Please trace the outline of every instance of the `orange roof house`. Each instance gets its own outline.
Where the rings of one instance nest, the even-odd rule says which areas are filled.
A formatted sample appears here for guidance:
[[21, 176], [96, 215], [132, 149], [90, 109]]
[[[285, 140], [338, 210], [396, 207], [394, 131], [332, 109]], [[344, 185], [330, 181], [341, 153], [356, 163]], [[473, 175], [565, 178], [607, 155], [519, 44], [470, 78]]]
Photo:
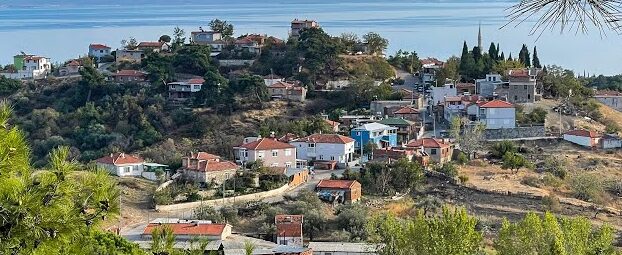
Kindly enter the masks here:
[[96, 164], [100, 167], [105, 168], [113, 174], [119, 176], [140, 176], [143, 170], [145, 161], [138, 156], [122, 153], [113, 153], [108, 155], [101, 158], [95, 160]]
[[142, 235], [150, 235], [158, 228], [167, 227], [171, 229], [176, 238], [181, 239], [206, 238], [209, 240], [224, 240], [231, 235], [232, 230], [232, 226], [228, 224], [216, 224], [208, 221], [194, 220], [178, 220], [175, 219], [171, 220], [165, 220], [162, 222], [153, 222], [148, 224], [143, 231]]
[[181, 170], [184, 175], [200, 183], [216, 183], [221, 184], [226, 180], [233, 177], [238, 170], [239, 166], [232, 162], [220, 159], [221, 157], [211, 154], [203, 152], [199, 152], [197, 153], [190, 153], [189, 155], [182, 158], [182, 166]]
[[362, 186], [358, 181], [354, 180], [322, 180], [316, 185], [316, 189], [321, 195], [322, 198], [322, 194], [334, 194], [332, 195], [338, 194], [341, 199], [342, 203], [351, 203], [359, 201], [362, 195]]
[[447, 141], [441, 139], [431, 138], [423, 138], [416, 140], [412, 140], [403, 147], [421, 151], [425, 153], [430, 156], [430, 160], [434, 162], [443, 164], [451, 161], [453, 153], [453, 145]]
[[264, 166], [269, 167], [280, 167], [291, 168], [296, 166], [296, 147], [287, 143], [281, 142], [273, 138], [253, 138], [241, 145], [234, 147], [234, 153], [236, 162], [243, 165], [260, 160], [261, 160]]
[[602, 136], [601, 134], [594, 131], [588, 130], [582, 130], [576, 129], [578, 130], [572, 130], [567, 132], [563, 135], [563, 139], [572, 143], [574, 143], [585, 147], [594, 148], [598, 146]]
[[275, 224], [277, 229], [276, 234], [277, 238], [276, 243], [282, 245], [296, 246], [303, 247], [303, 215], [275, 215]]

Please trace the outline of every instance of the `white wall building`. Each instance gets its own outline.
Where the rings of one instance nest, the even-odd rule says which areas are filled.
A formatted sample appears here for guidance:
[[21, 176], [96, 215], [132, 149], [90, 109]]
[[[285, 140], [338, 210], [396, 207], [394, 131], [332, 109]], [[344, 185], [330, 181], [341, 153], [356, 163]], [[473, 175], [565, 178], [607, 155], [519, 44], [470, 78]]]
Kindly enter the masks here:
[[310, 161], [317, 160], [336, 161], [340, 167], [346, 167], [348, 163], [353, 161], [354, 148], [355, 140], [349, 137], [336, 134], [314, 134], [309, 136], [291, 141], [290, 144], [296, 147], [296, 158]]
[[476, 87], [476, 94], [477, 94], [483, 97], [491, 97], [496, 96], [495, 89], [503, 84], [502, 77], [501, 75], [497, 74], [487, 74], [485, 79], [477, 79], [475, 83]]
[[140, 157], [123, 153], [114, 153], [107, 156], [100, 158], [95, 161], [97, 166], [104, 168], [111, 172], [113, 174], [119, 176], [141, 176], [144, 166], [145, 161]]
[[563, 139], [572, 143], [591, 148], [597, 147], [602, 137], [601, 135], [594, 131], [582, 130], [572, 130], [567, 132], [563, 135]]
[[452, 83], [448, 83], [441, 87], [434, 87], [436, 86], [431, 87], [432, 92], [431, 93], [431, 104], [434, 105], [443, 104], [445, 97], [450, 97], [457, 96], [457, 91], [456, 86]]
[[493, 101], [478, 103], [480, 104], [474, 104], [469, 106], [467, 111], [470, 115], [471, 112], [476, 114], [470, 116], [472, 120], [481, 122], [486, 125], [486, 129], [516, 128], [516, 118], [515, 109], [514, 105], [508, 102], [503, 101], [499, 100], [493, 100]]
[[312, 249], [314, 255], [374, 255], [378, 254], [379, 246], [374, 244], [364, 243], [352, 243], [330, 242], [309, 242], [308, 247]]
[[90, 43], [89, 48], [88, 56], [93, 57], [97, 59], [101, 59], [103, 57], [111, 55], [111, 48], [105, 45], [101, 44], [91, 44]]

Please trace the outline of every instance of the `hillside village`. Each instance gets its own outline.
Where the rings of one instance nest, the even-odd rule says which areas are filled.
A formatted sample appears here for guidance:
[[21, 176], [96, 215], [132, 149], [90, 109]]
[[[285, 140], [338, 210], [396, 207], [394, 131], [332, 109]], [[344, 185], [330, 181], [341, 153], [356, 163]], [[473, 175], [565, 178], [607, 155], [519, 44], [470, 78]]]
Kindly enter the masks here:
[[[477, 227], [484, 237], [483, 250], [492, 250], [505, 218], [517, 222], [531, 212], [586, 217], [594, 226], [610, 225], [618, 237], [614, 244], [622, 247], [622, 183], [621, 92], [589, 86], [590, 77], [580, 77], [558, 67], [541, 65], [534, 48], [532, 58], [525, 44], [518, 59], [506, 58], [497, 43], [485, 54], [480, 30], [477, 45], [471, 51], [465, 41], [462, 56], [443, 60], [432, 57], [419, 59], [415, 52], [384, 56], [388, 42], [375, 33], [334, 37], [326, 34], [315, 20], [292, 20], [287, 40], [261, 34], [233, 35], [233, 25], [221, 20], [211, 21], [209, 30], [201, 27], [187, 34], [176, 27], [173, 36], [163, 35], [152, 41], [124, 40], [120, 49], [96, 41], [85, 47], [89, 54], [55, 65], [50, 58], [22, 52], [0, 72], [1, 96], [14, 106], [14, 124], [22, 129], [32, 149], [33, 165], [44, 168], [53, 158], [46, 153], [59, 146], [66, 146], [70, 157], [86, 166], [103, 168], [119, 182], [120, 219], [104, 221], [101, 227], [147, 250], [154, 249], [164, 227], [174, 236], [173, 248], [183, 250], [201, 249], [201, 254], [274, 254], [287, 255], [386, 254], [387, 241], [367, 229], [379, 213], [390, 212], [400, 217], [442, 215], [447, 208], [463, 208], [478, 221]], [[208, 241], [199, 247], [197, 237]]]

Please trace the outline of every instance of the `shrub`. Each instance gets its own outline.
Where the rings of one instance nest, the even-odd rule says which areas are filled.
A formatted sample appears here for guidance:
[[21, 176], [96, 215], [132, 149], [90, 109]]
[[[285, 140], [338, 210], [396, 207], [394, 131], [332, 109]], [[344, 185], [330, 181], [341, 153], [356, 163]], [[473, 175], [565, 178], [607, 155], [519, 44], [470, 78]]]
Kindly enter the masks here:
[[519, 150], [518, 149], [515, 144], [511, 141], [504, 141], [498, 142], [494, 144], [491, 151], [491, 155], [495, 158], [501, 159], [505, 154], [509, 152], [511, 153], [515, 153]]
[[174, 200], [173, 194], [169, 188], [165, 188], [161, 190], [156, 192], [155, 193], [153, 197], [154, 201], [154, 203], [157, 205], [165, 205], [172, 204]]
[[210, 220], [214, 222], [223, 222], [223, 218], [221, 214], [212, 207], [212, 206], [206, 204], [198, 207], [193, 210], [193, 214], [196, 219], [201, 220]]
[[607, 186], [607, 191], [611, 193], [613, 195], [620, 197], [622, 197], [622, 181], [618, 180], [617, 181], [613, 181], [608, 183]]
[[596, 202], [598, 203], [603, 201], [603, 194], [604, 190], [602, 182], [597, 176], [584, 173], [571, 177], [569, 184], [573, 194], [577, 198], [585, 201]]
[[558, 197], [554, 195], [548, 195], [550, 196], [545, 196], [542, 200], [542, 204], [545, 210], [553, 212], [559, 212], [561, 209], [560, 201]]
[[461, 153], [458, 153], [456, 161], [459, 163], [457, 164], [463, 165], [467, 164], [469, 161], [468, 157], [467, 156], [464, 152], [459, 152]]
[[198, 201], [202, 199], [201, 195], [196, 191], [192, 191], [187, 194], [186, 199], [187, 202], [193, 202]]
[[550, 173], [546, 173], [542, 178], [541, 182], [543, 185], [555, 188], [559, 188], [563, 183], [561, 180], [552, 174]]
[[540, 179], [536, 177], [532, 176], [528, 176], [524, 178], [523, 179], [521, 182], [522, 184], [533, 187], [540, 187]]
[[468, 182], [469, 178], [469, 177], [465, 175], [461, 175], [458, 177], [460, 181], [460, 183], [464, 184], [464, 183]]
[[436, 171], [443, 173], [448, 176], [450, 177], [454, 177], [458, 175], [458, 171], [454, 164], [450, 163], [446, 163], [441, 166], [437, 166]]

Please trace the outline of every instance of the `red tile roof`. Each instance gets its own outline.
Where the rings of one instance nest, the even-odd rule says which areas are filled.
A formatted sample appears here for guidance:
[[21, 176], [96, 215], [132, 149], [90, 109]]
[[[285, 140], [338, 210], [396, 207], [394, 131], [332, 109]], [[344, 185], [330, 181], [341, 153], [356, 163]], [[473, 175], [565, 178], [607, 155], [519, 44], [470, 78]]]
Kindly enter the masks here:
[[190, 156], [186, 158], [194, 159], [203, 160], [213, 160], [220, 159], [220, 156], [219, 156], [204, 152], [199, 152], [195, 153], [190, 153]]
[[295, 140], [293, 142], [319, 143], [340, 144], [344, 144], [351, 143], [355, 142], [355, 140], [349, 137], [337, 134], [315, 134]]
[[294, 87], [294, 84], [289, 83], [280, 81], [274, 83], [267, 87], [274, 88], [290, 88]]
[[394, 114], [418, 114], [419, 112], [420, 111], [410, 106], [405, 106], [394, 112]]
[[105, 45], [101, 44], [91, 44], [90, 43], [89, 48], [94, 49], [111, 49], [111, 48]]
[[107, 156], [97, 159], [96, 158], [96, 162], [104, 164], [118, 165], [127, 164], [139, 164], [144, 163], [143, 159], [137, 156], [132, 155], [123, 153], [114, 153]]
[[441, 61], [435, 58], [427, 58], [426, 59], [422, 59], [419, 61], [423, 64], [421, 65], [444, 65], [444, 62]]
[[206, 81], [202, 78], [193, 78], [195, 79], [191, 79], [186, 82], [189, 84], [202, 84]]
[[478, 105], [479, 107], [484, 108], [514, 108], [514, 105], [509, 102], [498, 100], [492, 100], [494, 101], [484, 102], [480, 102]]
[[529, 70], [527, 69], [511, 69], [513, 70], [509, 70], [508, 73], [510, 77], [529, 77]]
[[412, 148], [424, 147], [425, 148], [445, 148], [451, 146], [447, 143], [446, 143], [439, 139], [431, 138], [421, 138], [423, 139], [413, 140], [409, 141], [409, 143], [405, 145], [405, 147]]
[[184, 169], [187, 170], [203, 172], [213, 172], [230, 170], [234, 170], [240, 168], [234, 163], [229, 161], [223, 160], [219, 156], [203, 152], [196, 153], [191, 153], [190, 156], [183, 157], [182, 160], [184, 160]]
[[321, 180], [316, 186], [316, 188], [340, 189], [347, 189], [351, 188], [353, 184], [358, 181], [352, 180]]
[[334, 121], [326, 119], [325, 122], [332, 127], [335, 127], [340, 125], [341, 123]]
[[285, 143], [289, 143], [291, 141], [299, 138], [299, 136], [295, 134], [291, 133], [287, 133], [279, 138], [278, 141]]
[[111, 75], [116, 76], [125, 76], [138, 77], [142, 77], [147, 75], [144, 72], [136, 70], [121, 70], [114, 73]]
[[303, 215], [275, 215], [275, 223], [277, 230], [277, 237], [301, 237], [302, 233]]
[[215, 236], [221, 236], [223, 233], [227, 225], [225, 224], [210, 224], [198, 223], [200, 224], [192, 223], [151, 223], [145, 227], [143, 234], [148, 235], [152, 233], [154, 229], [164, 226], [169, 226], [172, 230], [174, 235], [192, 235]]
[[579, 136], [583, 137], [596, 138], [603, 136], [602, 135], [594, 131], [582, 130], [573, 130], [565, 133], [567, 135]]
[[251, 150], [267, 150], [280, 149], [295, 148], [294, 146], [286, 143], [280, 142], [274, 139], [270, 138], [261, 138], [256, 141], [241, 145], [240, 147]]

